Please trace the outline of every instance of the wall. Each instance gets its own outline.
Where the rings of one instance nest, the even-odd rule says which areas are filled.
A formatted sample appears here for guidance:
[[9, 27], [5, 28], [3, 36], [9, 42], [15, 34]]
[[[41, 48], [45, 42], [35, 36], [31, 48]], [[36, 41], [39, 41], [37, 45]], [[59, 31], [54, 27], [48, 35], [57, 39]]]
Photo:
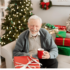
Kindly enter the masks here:
[[[50, 9], [46, 10], [41, 9], [40, 6], [40, 0], [31, 0], [33, 4], [33, 13], [41, 17], [43, 21], [43, 24], [45, 22], [46, 23], [55, 24], [66, 25], [66, 22], [69, 16], [70, 12], [70, 7], [51, 7]], [[6, 1], [8, 2], [9, 0]]]
[[40, 0], [31, 0], [33, 4], [33, 13], [41, 17], [43, 21], [44, 22], [48, 23], [53, 24], [66, 25], [66, 22], [69, 16], [70, 12], [70, 7], [52, 7], [48, 10], [42, 10], [40, 7]]

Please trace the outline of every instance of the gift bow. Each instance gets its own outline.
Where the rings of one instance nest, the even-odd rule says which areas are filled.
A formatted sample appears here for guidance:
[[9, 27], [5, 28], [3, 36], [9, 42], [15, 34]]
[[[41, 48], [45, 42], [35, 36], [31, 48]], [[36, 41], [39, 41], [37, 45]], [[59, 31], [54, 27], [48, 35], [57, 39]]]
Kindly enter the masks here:
[[47, 10], [50, 3], [49, 2], [45, 3], [46, 2], [41, 2], [41, 3], [43, 9], [45, 4], [46, 6], [46, 10]]
[[[37, 68], [34, 66], [29, 66], [29, 63], [30, 65], [33, 61], [37, 63], [33, 63], [35, 64], [38, 63], [36, 64], [43, 65], [35, 60], [37, 59], [32, 59], [30, 56], [31, 60], [31, 62], [30, 60], [27, 64], [23, 64], [18, 62], [15, 63], [20, 64], [15, 66], [15, 67], [22, 66], [21, 68], [26, 68], [27, 67], [31, 68], [32, 67]], [[28, 56], [27, 59], [29, 60]]]

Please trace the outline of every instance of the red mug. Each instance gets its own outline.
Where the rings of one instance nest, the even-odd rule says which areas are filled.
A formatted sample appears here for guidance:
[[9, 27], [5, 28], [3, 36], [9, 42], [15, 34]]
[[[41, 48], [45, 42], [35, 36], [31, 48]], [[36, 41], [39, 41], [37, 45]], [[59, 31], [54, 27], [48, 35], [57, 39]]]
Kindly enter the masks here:
[[42, 59], [43, 53], [44, 53], [44, 49], [40, 48], [38, 50], [38, 58], [41, 59]]

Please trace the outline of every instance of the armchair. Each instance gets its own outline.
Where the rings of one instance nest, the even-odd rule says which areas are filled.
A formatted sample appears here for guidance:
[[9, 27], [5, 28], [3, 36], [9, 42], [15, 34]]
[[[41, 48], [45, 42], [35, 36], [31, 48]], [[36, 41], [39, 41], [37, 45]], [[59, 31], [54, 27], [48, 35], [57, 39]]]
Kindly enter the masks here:
[[[16, 42], [17, 41], [14, 41], [4, 46], [2, 46], [1, 51], [1, 55], [5, 58], [6, 62], [6, 68], [14, 68], [13, 60], [12, 55], [13, 55], [12, 52], [13, 48], [14, 49]], [[61, 55], [59, 54], [57, 58], [58, 62], [58, 68], [70, 68], [70, 56]], [[54, 39], [54, 38], [53, 37], [53, 39]]]

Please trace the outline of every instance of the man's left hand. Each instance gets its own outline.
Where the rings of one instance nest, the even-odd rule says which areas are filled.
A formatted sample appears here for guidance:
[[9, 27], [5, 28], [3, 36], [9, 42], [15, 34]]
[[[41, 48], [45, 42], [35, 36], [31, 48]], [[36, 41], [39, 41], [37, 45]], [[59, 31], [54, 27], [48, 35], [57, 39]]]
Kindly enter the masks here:
[[50, 55], [48, 51], [44, 51], [42, 58], [43, 59], [49, 59], [50, 57]]
[[30, 57], [32, 57], [32, 54], [30, 54]]

